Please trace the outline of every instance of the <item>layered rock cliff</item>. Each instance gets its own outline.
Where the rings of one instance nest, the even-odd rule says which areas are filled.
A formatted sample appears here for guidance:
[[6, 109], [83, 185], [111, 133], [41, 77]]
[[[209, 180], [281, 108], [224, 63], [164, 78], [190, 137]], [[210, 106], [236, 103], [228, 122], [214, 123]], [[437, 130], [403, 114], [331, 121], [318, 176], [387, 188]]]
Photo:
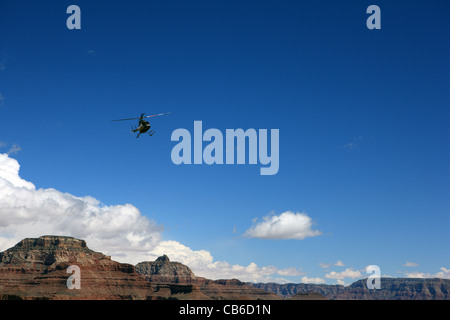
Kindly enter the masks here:
[[[153, 261], [141, 262], [135, 266], [114, 261], [108, 256], [88, 248], [84, 240], [61, 236], [44, 236], [37, 238], [28, 238], [21, 241], [11, 248], [0, 253], [0, 299], [173, 299], [268, 299], [273, 300], [286, 298], [308, 300], [324, 299], [367, 300], [450, 300], [450, 280], [438, 279], [381, 278], [381, 290], [367, 290], [366, 279], [359, 280], [347, 287], [339, 285], [252, 283], [244, 283], [236, 279], [212, 280], [196, 276], [190, 268], [178, 262], [173, 262], [165, 255]], [[68, 273], [70, 266], [77, 266], [79, 270], [79, 289], [68, 289], [68, 279], [73, 273]]]
[[[89, 249], [84, 241], [70, 237], [56, 236], [44, 236], [37, 238], [28, 238], [21, 241], [13, 247], [0, 253], [0, 298], [7, 299], [142, 299], [151, 299], [154, 295], [150, 284], [137, 274], [134, 270], [134, 266], [113, 261], [107, 256]], [[80, 269], [80, 289], [68, 289], [67, 280], [73, 274], [67, 272], [70, 265], [77, 265]]]
[[[0, 299], [87, 299], [94, 300], [113, 299], [117, 300], [130, 299], [197, 299], [200, 295], [194, 290], [188, 290], [184, 287], [171, 283], [154, 286], [137, 273], [133, 265], [121, 263], [114, 261], [108, 256], [87, 248], [86, 241], [64, 236], [44, 236], [37, 238], [28, 238], [21, 241], [13, 247], [0, 253]], [[69, 289], [67, 282], [72, 273], [67, 273], [69, 267], [74, 265], [79, 268], [79, 276], [80, 288]]]
[[310, 292], [320, 293], [328, 299], [335, 300], [450, 300], [450, 280], [437, 278], [429, 279], [403, 278], [390, 278], [384, 277], [380, 279], [381, 289], [367, 289], [367, 279], [362, 279], [357, 281], [346, 287], [339, 285], [311, 284], [305, 284], [301, 283], [297, 284], [291, 283], [286, 284], [270, 283], [248, 283], [251, 285], [275, 293], [283, 298], [289, 298], [301, 293]]
[[168, 256], [164, 255], [153, 261], [149, 261], [138, 263], [135, 268], [138, 273], [155, 286], [171, 283], [173, 284], [184, 285], [184, 290], [191, 290], [197, 294], [202, 299], [211, 299], [220, 300], [224, 299], [249, 300], [268, 300], [277, 300], [281, 298], [270, 292], [250, 286], [236, 279], [224, 280], [212, 280], [201, 277], [196, 277], [189, 267], [178, 262], [171, 262]]
[[[274, 294], [245, 284], [237, 280], [229, 280], [218, 282], [195, 276], [189, 267], [177, 262], [172, 262], [165, 255], [153, 261], [139, 263], [136, 267], [132, 265], [114, 261], [108, 256], [88, 248], [84, 240], [62, 236], [44, 236], [37, 238], [28, 238], [21, 241], [11, 248], [0, 253], [0, 299], [109, 299], [214, 299], [281, 299]], [[73, 274], [68, 268], [76, 265], [79, 269], [79, 288], [69, 289], [68, 278]]]
[[138, 263], [135, 267], [136, 271], [143, 276], [147, 280], [152, 282], [167, 283], [196, 283], [196, 277], [189, 267], [178, 262], [171, 262], [167, 255], [163, 255], [154, 261], [147, 261]]

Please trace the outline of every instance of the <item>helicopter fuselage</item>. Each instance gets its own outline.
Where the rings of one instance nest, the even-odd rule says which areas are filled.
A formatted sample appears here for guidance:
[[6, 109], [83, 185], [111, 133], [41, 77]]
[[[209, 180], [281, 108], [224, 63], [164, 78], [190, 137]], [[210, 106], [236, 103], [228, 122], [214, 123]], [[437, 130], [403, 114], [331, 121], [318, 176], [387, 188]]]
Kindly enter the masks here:
[[139, 121], [139, 126], [134, 130], [132, 131], [134, 132], [139, 131], [140, 133], [144, 133], [148, 131], [151, 127], [151, 126], [148, 121], [142, 120]]
[[151, 126], [148, 121], [142, 120], [142, 118], [139, 122], [139, 123], [138, 127], [132, 130], [133, 133], [138, 132], [139, 132], [137, 136], [135, 137], [138, 138], [143, 133], [144, 133], [148, 132], [151, 137], [154, 133], [154, 132], [152, 129], [149, 133], [148, 131], [150, 130]]

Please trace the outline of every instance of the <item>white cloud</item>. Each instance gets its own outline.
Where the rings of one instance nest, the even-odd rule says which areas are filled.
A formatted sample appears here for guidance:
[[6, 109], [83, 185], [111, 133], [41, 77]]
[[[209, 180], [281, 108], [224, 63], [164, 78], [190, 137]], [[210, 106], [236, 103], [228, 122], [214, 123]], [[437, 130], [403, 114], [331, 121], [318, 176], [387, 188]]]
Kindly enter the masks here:
[[282, 269], [277, 271], [277, 274], [283, 276], [297, 276], [305, 274], [305, 273], [301, 271], [301, 268], [298, 269], [293, 267], [289, 267], [291, 268]]
[[433, 277], [448, 279], [450, 279], [450, 269], [443, 267], [440, 268], [441, 271], [436, 273], [436, 274], [433, 275]]
[[325, 283], [325, 280], [323, 279], [318, 277], [314, 278], [308, 278], [307, 276], [303, 276], [301, 279], [301, 282], [304, 283], [321, 284]]
[[210, 252], [205, 250], [194, 250], [176, 241], [162, 239], [163, 228], [155, 222], [145, 216], [134, 206], [130, 204], [106, 206], [98, 200], [89, 196], [80, 197], [53, 189], [36, 189], [34, 184], [21, 178], [19, 174], [20, 164], [7, 154], [0, 154], [0, 252], [11, 247], [24, 238], [29, 237], [38, 237], [44, 235], [66, 235], [86, 240], [87, 244], [91, 249], [105, 253], [117, 261], [134, 264], [142, 261], [155, 260], [159, 255], [167, 254], [172, 261], [178, 261], [189, 266], [196, 275], [212, 279], [225, 279], [236, 278], [242, 281], [263, 282], [289, 282], [285, 279], [276, 276], [294, 276], [302, 274], [300, 269], [293, 268], [279, 269], [274, 266], [259, 266], [253, 262], [246, 266], [232, 265], [225, 261], [215, 261]]
[[320, 231], [311, 229], [313, 223], [312, 222], [311, 218], [304, 213], [296, 213], [289, 211], [287, 211], [278, 216], [275, 215], [263, 217], [263, 221], [259, 222], [255, 221], [253, 226], [245, 232], [244, 236], [253, 238], [272, 239], [297, 239], [301, 240], [307, 237], [313, 237], [322, 234]]
[[344, 264], [341, 260], [337, 260], [334, 264], [330, 263], [321, 263], [323, 262], [318, 263], [319, 267], [322, 268], [330, 268], [332, 265], [342, 267], [344, 266]]
[[419, 271], [410, 272], [406, 272], [405, 275], [409, 278], [437, 278], [450, 279], [450, 269], [443, 267], [440, 268], [441, 271], [434, 274], [418, 272]]
[[3, 97], [2, 93], [0, 93], [0, 106], [2, 106], [4, 101], [4, 95]]
[[106, 206], [90, 196], [79, 197], [53, 189], [38, 189], [31, 183], [21, 178], [18, 174], [20, 166], [16, 160], [11, 158], [6, 154], [0, 154], [0, 249], [5, 249], [26, 237], [37, 237], [45, 234], [62, 235], [68, 235], [84, 239], [95, 250], [101, 249], [107, 252], [114, 252], [116, 256], [125, 261], [132, 257], [145, 257], [147, 251], [154, 247], [161, 238], [162, 228], [149, 219], [141, 215], [138, 209], [130, 204]]
[[418, 265], [417, 263], [413, 262], [406, 261], [406, 263], [402, 266], [405, 267], [417, 267]]
[[336, 266], [343, 267], [344, 265], [344, 264], [341, 260], [337, 260], [334, 265]]
[[341, 280], [345, 278], [357, 278], [362, 277], [362, 276], [361, 272], [352, 268], [348, 268], [343, 271], [339, 272], [332, 271], [324, 276], [327, 278], [332, 279], [339, 279]]
[[[19, 163], [14, 159], [10, 158], [7, 154], [0, 154], [0, 186], [2, 186], [2, 192], [0, 195], [3, 195], [8, 189], [7, 186], [17, 188], [34, 189], [35, 185], [20, 178], [18, 174], [20, 167]], [[10, 192], [15, 190], [9, 190]]]
[[288, 280], [281, 278], [275, 278], [275, 275], [284, 276], [298, 276], [304, 274], [301, 270], [293, 267], [283, 269], [279, 269], [274, 266], [265, 266], [261, 267], [253, 262], [246, 266], [238, 265], [232, 265], [225, 261], [215, 261], [210, 252], [205, 250], [194, 250], [176, 241], [168, 240], [170, 241], [162, 241], [151, 251], [152, 259], [164, 254], [168, 255], [171, 260], [183, 263], [190, 267], [196, 276], [199, 276], [212, 279], [227, 279], [236, 278], [242, 281], [257, 282], [288, 282]]
[[409, 278], [431, 278], [431, 274], [427, 274], [416, 271], [412, 271], [414, 272], [406, 272], [405, 275]]

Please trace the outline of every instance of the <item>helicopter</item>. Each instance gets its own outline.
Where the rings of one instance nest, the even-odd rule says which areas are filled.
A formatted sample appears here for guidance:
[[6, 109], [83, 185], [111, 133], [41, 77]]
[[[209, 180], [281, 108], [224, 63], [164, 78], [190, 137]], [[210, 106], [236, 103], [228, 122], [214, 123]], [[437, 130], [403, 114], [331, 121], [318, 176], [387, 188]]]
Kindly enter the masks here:
[[131, 133], [139, 132], [138, 133], [136, 137], [138, 139], [140, 135], [147, 132], [151, 137], [155, 132], [154, 130], [150, 130], [151, 126], [149, 122], [143, 119], [153, 117], [169, 114], [171, 112], [165, 112], [167, 113], [162, 113], [158, 114], [145, 116], [145, 112], [144, 114], [143, 112], [139, 118], [130, 118], [124, 119], [110, 120], [113, 121], [120, 121], [135, 120], [139, 120], [139, 122], [138, 127], [131, 127]]

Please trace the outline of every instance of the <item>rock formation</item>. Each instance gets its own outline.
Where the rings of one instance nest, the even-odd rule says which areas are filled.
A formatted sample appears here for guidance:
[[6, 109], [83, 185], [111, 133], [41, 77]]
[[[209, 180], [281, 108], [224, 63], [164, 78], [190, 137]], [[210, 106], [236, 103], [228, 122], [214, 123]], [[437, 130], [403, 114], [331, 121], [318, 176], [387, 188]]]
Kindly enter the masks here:
[[138, 263], [135, 268], [136, 272], [140, 274], [154, 286], [173, 284], [184, 285], [184, 290], [195, 292], [199, 299], [216, 299], [257, 300], [255, 299], [266, 300], [268, 299], [275, 300], [281, 299], [277, 295], [248, 285], [236, 279], [226, 280], [212, 280], [201, 277], [196, 277], [189, 267], [178, 262], [172, 262], [165, 254], [154, 261], [149, 261]]
[[289, 298], [299, 294], [299, 293], [312, 292], [320, 293], [328, 299], [335, 300], [450, 300], [450, 280], [437, 278], [429, 279], [403, 278], [390, 278], [384, 277], [380, 279], [381, 288], [379, 290], [373, 289], [371, 290], [367, 288], [367, 279], [358, 280], [348, 286], [336, 285], [292, 283], [285, 284], [271, 283], [247, 283], [250, 285], [275, 293], [283, 298]]
[[[141, 262], [135, 266], [114, 261], [108, 256], [88, 248], [84, 240], [61, 236], [43, 236], [38, 238], [28, 238], [21, 241], [11, 248], [0, 253], [0, 299], [140, 299], [196, 299], [273, 300], [290, 298], [296, 300], [340, 299], [353, 300], [367, 299], [378, 300], [439, 300], [449, 300], [450, 280], [444, 279], [419, 279], [381, 278], [381, 290], [368, 290], [366, 284], [366, 279], [359, 280], [347, 287], [339, 285], [309, 284], [245, 283], [235, 279], [213, 280], [195, 276], [189, 267], [178, 262], [172, 262], [165, 254], [154, 261]], [[70, 266], [77, 266], [79, 270], [79, 288], [70, 289], [68, 278], [73, 276], [68, 271]]]
[[[28, 238], [21, 241], [13, 247], [0, 253], [0, 299], [87, 299], [91, 300], [156, 299], [195, 299], [203, 297], [193, 290], [172, 283], [155, 286], [136, 272], [133, 265], [116, 262], [106, 255], [89, 249], [84, 241], [70, 237], [60, 236], [44, 236], [37, 238]], [[80, 289], [68, 289], [67, 280], [72, 275], [67, 272], [70, 265], [77, 265], [80, 269]]]
[[[229, 299], [281, 299], [274, 294], [245, 284], [237, 280], [227, 280], [217, 282], [195, 276], [189, 267], [177, 262], [171, 262], [167, 256], [159, 257], [156, 261], [139, 263], [136, 268], [132, 265], [114, 261], [108, 256], [88, 248], [85, 241], [70, 237], [60, 236], [44, 236], [37, 238], [28, 238], [21, 241], [11, 248], [0, 253], [0, 299], [88, 299], [92, 300], [115, 299]], [[69, 289], [67, 281], [72, 274], [67, 272], [69, 267], [74, 265], [78, 266], [80, 271], [80, 289]]]
[[145, 279], [152, 282], [163, 283], [196, 283], [196, 278], [194, 274], [189, 267], [178, 262], [171, 262], [167, 255], [163, 255], [154, 261], [150, 261], [142, 262], [138, 263], [135, 267], [136, 272], [144, 276]]
[[[132, 265], [119, 263], [112, 260], [107, 256], [89, 249], [84, 241], [70, 237], [56, 236], [43, 236], [39, 238], [28, 238], [21, 241], [12, 248], [0, 253], [0, 297], [4, 299], [18, 298], [23, 299], [146, 299], [154, 296], [149, 283], [136, 274]], [[69, 289], [67, 285], [67, 279], [72, 275], [66, 272], [70, 265], [77, 265], [80, 269], [80, 281], [81, 289]]]

